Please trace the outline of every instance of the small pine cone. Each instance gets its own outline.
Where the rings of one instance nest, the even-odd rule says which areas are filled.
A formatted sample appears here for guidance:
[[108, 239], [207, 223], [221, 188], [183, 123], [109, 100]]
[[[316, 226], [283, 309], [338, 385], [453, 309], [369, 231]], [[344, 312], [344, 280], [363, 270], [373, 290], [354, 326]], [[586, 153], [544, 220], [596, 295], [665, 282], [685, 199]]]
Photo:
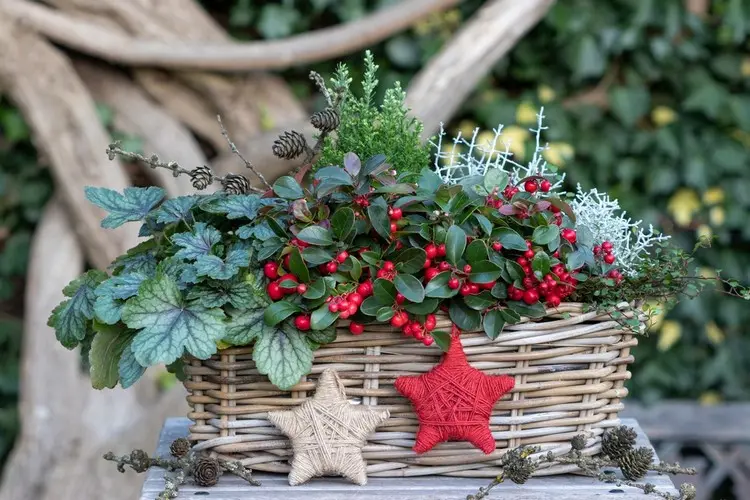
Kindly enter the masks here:
[[333, 108], [327, 108], [322, 111], [317, 112], [313, 114], [310, 120], [311, 124], [317, 129], [323, 132], [329, 132], [338, 128], [340, 121], [338, 113]]
[[606, 432], [602, 438], [602, 451], [611, 458], [616, 460], [632, 449], [635, 444], [636, 438], [636, 432], [631, 428], [624, 426], [619, 426]]
[[193, 187], [198, 190], [203, 190], [211, 184], [213, 179], [213, 175], [211, 170], [208, 166], [202, 165], [204, 166], [199, 166], [190, 171], [190, 176]]
[[307, 148], [305, 137], [301, 134], [295, 131], [288, 132], [288, 130], [274, 142], [272, 146], [272, 151], [275, 156], [285, 159], [293, 159], [301, 155]]
[[681, 496], [681, 500], [694, 500], [696, 496], [696, 487], [689, 483], [684, 483], [680, 485], [679, 491]]
[[139, 473], [144, 472], [148, 470], [151, 464], [150, 458], [146, 452], [140, 449], [136, 449], [131, 452], [130, 456], [131, 464], [130, 464], [133, 470]]
[[250, 182], [246, 177], [236, 174], [227, 174], [222, 183], [222, 186], [225, 192], [229, 194], [239, 195], [248, 193], [250, 190]]
[[177, 458], [184, 457], [189, 452], [191, 448], [191, 444], [189, 440], [185, 438], [179, 438], [174, 440], [170, 446], [170, 451], [171, 455]]
[[586, 444], [586, 438], [583, 434], [579, 434], [574, 437], [571, 441], [571, 446], [573, 450], [582, 450], [585, 448]]
[[523, 450], [519, 449], [515, 449], [508, 452], [510, 454], [505, 457], [505, 464], [503, 467], [503, 471], [505, 476], [516, 484], [522, 484], [526, 483], [536, 469], [535, 462], [523, 454]]
[[628, 451], [617, 460], [619, 466], [623, 473], [624, 477], [632, 481], [637, 481], [643, 478], [647, 473], [652, 463], [654, 454], [650, 448], [642, 447]]
[[206, 487], [216, 485], [222, 472], [218, 460], [214, 458], [202, 458], [197, 459], [193, 465], [192, 474], [196, 484]]

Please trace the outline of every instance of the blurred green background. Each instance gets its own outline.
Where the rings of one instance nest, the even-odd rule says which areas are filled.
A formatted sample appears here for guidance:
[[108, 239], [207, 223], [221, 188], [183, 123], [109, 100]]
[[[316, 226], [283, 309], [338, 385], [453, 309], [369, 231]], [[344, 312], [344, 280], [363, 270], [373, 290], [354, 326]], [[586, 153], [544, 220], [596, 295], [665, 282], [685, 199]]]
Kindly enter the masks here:
[[[578, 183], [610, 192], [633, 217], [659, 226], [688, 249], [700, 234], [717, 237], [713, 247], [699, 252], [700, 273], [709, 274], [712, 267], [742, 281], [750, 282], [750, 70], [750, 2], [746, 0], [713, 0], [704, 18], [687, 12], [685, 0], [559, 0], [541, 23], [485, 78], [447, 129], [467, 133], [477, 126], [488, 132], [502, 122], [518, 147], [513, 151], [522, 157], [532, 147], [529, 130], [541, 105], [547, 117], [548, 160], [562, 168], [571, 187]], [[669, 398], [691, 398], [705, 404], [750, 398], [750, 309], [745, 302], [709, 293], [698, 300], [687, 301], [655, 319], [650, 337], [642, 339], [635, 353], [634, 376], [628, 385], [634, 396], [648, 402]], [[18, 389], [18, 359], [23, 311], [23, 286], [30, 239], [42, 208], [52, 193], [52, 183], [42, 158], [38, 157], [20, 112], [0, 94], [0, 457], [8, 452], [16, 427], [15, 406]], [[203, 1], [204, 6], [239, 39], [278, 38], [355, 19], [390, 1], [334, 0], [255, 2], [248, 0]], [[407, 88], [410, 79], [483, 2], [472, 0], [430, 19], [372, 49], [381, 68], [381, 92], [397, 79]], [[321, 105], [307, 78], [308, 67], [284, 72], [297, 94], [313, 107]], [[362, 69], [362, 53], [347, 58], [356, 79]], [[331, 75], [335, 62], [314, 65], [323, 76]], [[102, 108], [102, 121], [112, 118]]]

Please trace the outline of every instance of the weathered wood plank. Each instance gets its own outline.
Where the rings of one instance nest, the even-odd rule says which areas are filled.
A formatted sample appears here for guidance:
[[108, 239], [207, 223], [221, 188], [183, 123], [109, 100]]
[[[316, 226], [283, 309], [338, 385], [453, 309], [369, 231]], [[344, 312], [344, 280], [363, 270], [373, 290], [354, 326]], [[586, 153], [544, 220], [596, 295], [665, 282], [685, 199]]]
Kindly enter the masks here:
[[[259, 473], [255, 476], [263, 482], [262, 487], [251, 487], [235, 476], [226, 475], [213, 488], [201, 488], [189, 483], [181, 488], [178, 500], [206, 496], [215, 500], [262, 500], [280, 499], [289, 500], [302, 499], [317, 500], [343, 498], [371, 499], [384, 498], [391, 500], [461, 500], [489, 482], [484, 479], [473, 479], [442, 477], [422, 477], [406, 479], [382, 478], [370, 478], [367, 487], [358, 487], [338, 478], [320, 478], [300, 486], [292, 487], [288, 485], [286, 475], [279, 474]], [[495, 500], [576, 500], [614, 496], [622, 500], [643, 500], [643, 493], [637, 489], [604, 484], [586, 477], [571, 475], [534, 478], [526, 485], [503, 484], [494, 489], [491, 498]], [[166, 455], [170, 443], [178, 437], [187, 435], [188, 420], [183, 418], [167, 419], [160, 437], [157, 449], [157, 454]], [[153, 500], [163, 488], [163, 470], [153, 469], [148, 472], [140, 500]], [[663, 491], [677, 494], [669, 477], [652, 474], [643, 481], [651, 482]], [[638, 430], [638, 445], [643, 446], [651, 445], [635, 420], [625, 419], [622, 423]]]

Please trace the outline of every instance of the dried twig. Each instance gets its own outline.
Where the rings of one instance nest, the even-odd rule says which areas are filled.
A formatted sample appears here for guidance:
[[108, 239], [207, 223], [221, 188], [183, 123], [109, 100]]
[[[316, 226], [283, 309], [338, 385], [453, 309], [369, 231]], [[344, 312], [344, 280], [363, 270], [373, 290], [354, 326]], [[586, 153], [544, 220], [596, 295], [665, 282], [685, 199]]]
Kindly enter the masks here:
[[217, 115], [217, 119], [219, 123], [221, 130], [222, 136], [224, 137], [231, 149], [232, 153], [239, 157], [248, 169], [250, 169], [260, 180], [267, 189], [272, 189], [272, 187], [267, 181], [263, 175], [255, 168], [253, 164], [246, 159], [240, 152], [233, 141], [230, 138], [223, 123], [220, 115]]

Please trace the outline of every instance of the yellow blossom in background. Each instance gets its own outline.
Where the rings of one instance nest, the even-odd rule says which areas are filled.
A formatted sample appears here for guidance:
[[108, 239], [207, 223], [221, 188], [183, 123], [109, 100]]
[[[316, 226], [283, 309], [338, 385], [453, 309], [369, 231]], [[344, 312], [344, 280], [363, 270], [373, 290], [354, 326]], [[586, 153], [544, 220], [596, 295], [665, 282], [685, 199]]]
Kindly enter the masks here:
[[710, 226], [709, 226], [705, 224], [701, 224], [696, 230], [698, 239], [701, 239], [705, 238], [710, 240], [713, 236], [713, 232]]
[[527, 102], [521, 102], [518, 106], [516, 110], [516, 122], [522, 124], [533, 124], [537, 122], [537, 110], [531, 103]]
[[718, 344], [722, 343], [725, 339], [725, 335], [723, 331], [715, 322], [711, 321], [705, 325], [705, 333], [707, 338], [714, 344]]
[[463, 137], [472, 137], [474, 131], [477, 127], [476, 123], [470, 120], [462, 120], [458, 125], [458, 132], [460, 132]]
[[672, 123], [677, 120], [677, 115], [674, 110], [668, 107], [664, 106], [656, 106], [652, 111], [651, 116], [652, 122], [656, 125], [660, 127], [668, 125]]
[[260, 124], [261, 130], [266, 131], [272, 130], [277, 126], [268, 110], [265, 106], [261, 106], [259, 112], [260, 110]]
[[715, 391], [707, 391], [702, 393], [699, 399], [700, 404], [704, 406], [710, 406], [715, 405], [721, 402], [722, 398], [720, 394]]
[[656, 301], [649, 301], [644, 304], [643, 309], [649, 316], [647, 323], [647, 326], [650, 331], [657, 331], [662, 325], [665, 319], [666, 311], [663, 305]]
[[720, 226], [724, 224], [726, 217], [725, 210], [721, 207], [717, 207], [710, 208], [709, 215], [709, 220], [713, 226]]
[[741, 66], [741, 72], [744, 77], [750, 77], [750, 57], [747, 57], [743, 59]]
[[660, 330], [659, 338], [657, 344], [657, 348], [661, 351], [668, 351], [674, 344], [678, 342], [681, 337], [682, 332], [682, 328], [679, 322], [671, 320], [664, 321]]
[[554, 100], [556, 97], [556, 92], [550, 86], [544, 85], [540, 85], [538, 88], [538, 96], [539, 100], [543, 103], [547, 103]]
[[165, 370], [158, 373], [155, 380], [157, 387], [162, 391], [167, 391], [172, 388], [177, 384], [178, 380], [175, 374], [169, 372]]
[[703, 202], [708, 205], [713, 205], [723, 203], [725, 199], [725, 194], [724, 190], [720, 187], [716, 186], [708, 189], [703, 193]]
[[547, 149], [543, 153], [544, 158], [551, 164], [558, 167], [563, 167], [567, 161], [573, 158], [575, 151], [572, 145], [564, 142], [554, 142], [549, 144]]
[[456, 145], [454, 151], [454, 144], [451, 143], [443, 144], [441, 150], [442, 156], [442, 161], [446, 164], [451, 164], [455, 162], [459, 161], [458, 155], [462, 152], [462, 145]]
[[695, 214], [700, 208], [701, 204], [697, 194], [694, 190], [687, 188], [679, 188], [672, 196], [669, 200], [667, 205], [667, 209], [679, 226], [686, 226], [690, 224]]
[[529, 137], [530, 133], [528, 129], [523, 128], [516, 126], [509, 126], [502, 129], [501, 141], [508, 146], [509, 151], [518, 157], [518, 159], [523, 159], [525, 155], [525, 144]]
[[495, 139], [495, 134], [490, 131], [483, 131], [478, 134], [476, 140], [476, 144], [480, 147], [484, 149], [488, 149], [493, 147], [493, 143]]
[[708, 279], [714, 279], [717, 277], [717, 273], [715, 269], [708, 267], [700, 267], [698, 270], [698, 274], [701, 278]]

